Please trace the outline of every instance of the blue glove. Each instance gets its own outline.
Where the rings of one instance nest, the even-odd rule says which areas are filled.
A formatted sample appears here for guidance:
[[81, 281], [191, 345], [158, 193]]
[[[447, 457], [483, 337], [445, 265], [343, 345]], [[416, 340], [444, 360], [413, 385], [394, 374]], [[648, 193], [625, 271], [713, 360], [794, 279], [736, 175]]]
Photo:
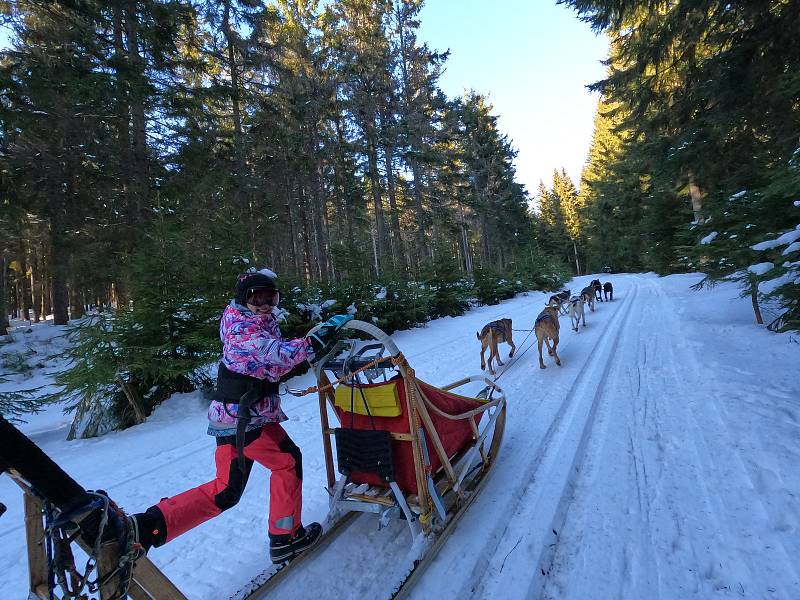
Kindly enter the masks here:
[[318, 354], [329, 345], [331, 341], [341, 327], [353, 319], [353, 315], [334, 315], [320, 325], [318, 329], [307, 336], [316, 354]]

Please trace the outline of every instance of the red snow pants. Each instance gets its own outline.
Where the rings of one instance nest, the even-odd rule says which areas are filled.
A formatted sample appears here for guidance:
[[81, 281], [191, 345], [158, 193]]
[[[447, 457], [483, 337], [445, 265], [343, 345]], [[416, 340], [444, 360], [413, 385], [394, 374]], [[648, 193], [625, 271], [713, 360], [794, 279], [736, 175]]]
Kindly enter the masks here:
[[163, 514], [166, 524], [166, 542], [173, 539], [235, 505], [239, 500], [244, 490], [254, 461], [270, 469], [269, 534], [294, 533], [301, 524], [302, 490], [302, 457], [299, 449], [278, 423], [269, 423], [260, 428], [247, 433], [245, 439], [244, 453], [246, 460], [244, 473], [240, 470], [234, 436], [217, 438], [217, 446], [215, 455], [216, 469], [216, 479], [172, 497], [161, 500], [157, 506]]

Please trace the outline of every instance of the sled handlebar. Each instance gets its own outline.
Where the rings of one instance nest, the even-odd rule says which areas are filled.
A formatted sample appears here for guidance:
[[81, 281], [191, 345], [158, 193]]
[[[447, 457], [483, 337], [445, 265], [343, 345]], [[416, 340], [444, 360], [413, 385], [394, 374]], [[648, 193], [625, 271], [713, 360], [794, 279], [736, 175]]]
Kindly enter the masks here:
[[[343, 325], [340, 329], [350, 329], [364, 332], [370, 335], [384, 346], [391, 356], [395, 357], [400, 354], [400, 350], [389, 335], [373, 324], [358, 320], [351, 320]], [[307, 335], [316, 331], [322, 325], [318, 324], [310, 330]]]
[[[327, 361], [324, 368], [336, 371], [348, 372], [352, 372], [367, 366], [374, 362], [376, 359], [375, 357], [369, 358], [364, 358], [356, 356], [344, 359]], [[385, 368], [393, 366], [391, 362], [391, 357], [387, 356], [381, 358], [379, 363], [375, 365], [375, 368]], [[381, 365], [384, 362], [389, 363], [385, 366]]]

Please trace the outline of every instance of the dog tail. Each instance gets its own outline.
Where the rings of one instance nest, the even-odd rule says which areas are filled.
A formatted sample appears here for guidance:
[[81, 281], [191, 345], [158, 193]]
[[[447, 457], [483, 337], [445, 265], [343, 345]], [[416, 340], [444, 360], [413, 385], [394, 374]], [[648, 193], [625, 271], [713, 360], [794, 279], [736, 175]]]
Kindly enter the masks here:
[[481, 337], [480, 332], [476, 332], [476, 336], [480, 341]]

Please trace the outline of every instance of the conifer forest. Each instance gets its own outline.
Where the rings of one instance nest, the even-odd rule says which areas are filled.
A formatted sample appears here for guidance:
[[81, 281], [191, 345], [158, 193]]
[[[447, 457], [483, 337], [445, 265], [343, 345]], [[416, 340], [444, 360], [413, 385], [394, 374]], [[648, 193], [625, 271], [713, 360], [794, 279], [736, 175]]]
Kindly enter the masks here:
[[[209, 384], [205, 368], [219, 356], [218, 321], [238, 273], [251, 266], [268, 266], [279, 274], [284, 335], [300, 335], [316, 320], [349, 307], [390, 332], [466, 311], [471, 302], [494, 303], [527, 289], [557, 290], [568, 278], [609, 268], [615, 272], [704, 273], [703, 286], [734, 279], [753, 304], [754, 318], [777, 331], [800, 328], [800, 191], [800, 0], [558, 0], [610, 43], [605, 79], [590, 84], [598, 99], [593, 139], [579, 182], [558, 168], [534, 190], [518, 182], [513, 131], [500, 131], [496, 110], [479, 91], [449, 98], [438, 85], [449, 54], [420, 40], [421, 0], [0, 0], [0, 21], [11, 35], [0, 55], [0, 336], [10, 318], [70, 324], [72, 368], [58, 379], [81, 419], [74, 436], [107, 431], [106, 407], [122, 425], [136, 423], [130, 396], [148, 413], [169, 394]], [[34, 396], [0, 396], [0, 407], [19, 407]], [[760, 313], [764, 301], [777, 308], [772, 318]]]

